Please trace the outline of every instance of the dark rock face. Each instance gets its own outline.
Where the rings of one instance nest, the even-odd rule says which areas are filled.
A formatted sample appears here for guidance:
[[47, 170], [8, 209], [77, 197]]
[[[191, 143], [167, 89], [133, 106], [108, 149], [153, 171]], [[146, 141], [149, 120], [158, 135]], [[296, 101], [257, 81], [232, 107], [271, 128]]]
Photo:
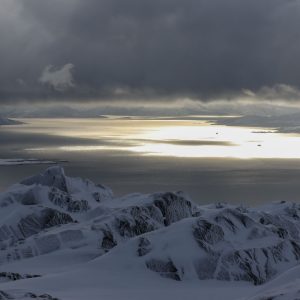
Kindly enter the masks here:
[[159, 275], [163, 277], [172, 279], [178, 281], [182, 280], [181, 279], [178, 271], [176, 267], [172, 261], [171, 260], [165, 261], [153, 259], [146, 262], [146, 267], [152, 271], [159, 273]]
[[11, 292], [9, 293], [0, 290], [0, 300], [23, 300], [27, 299], [46, 300], [59, 300], [59, 299], [48, 294], [43, 294], [39, 295], [31, 292], [27, 292], [22, 295], [15, 295]]
[[151, 245], [150, 241], [146, 238], [144, 237], [140, 237], [138, 240], [138, 247], [137, 252], [138, 256], [143, 256], [147, 254], [151, 251]]
[[102, 230], [103, 236], [102, 240], [101, 247], [105, 252], [107, 252], [117, 245], [117, 242], [115, 241], [111, 232], [107, 230]]
[[151, 231], [157, 228], [154, 223], [151, 214], [150, 210], [147, 208], [135, 206], [121, 211], [115, 218], [114, 223], [115, 228], [122, 237], [129, 238]]
[[294, 217], [292, 215], [292, 220], [289, 220], [290, 213], [286, 216], [273, 215], [266, 213], [262, 213], [259, 222], [264, 225], [272, 227], [274, 232], [280, 237], [288, 237], [292, 239], [299, 239], [300, 237], [300, 229], [297, 225], [298, 218], [296, 218], [296, 222], [293, 222]]
[[154, 194], [154, 204], [160, 211], [162, 215], [164, 221], [164, 225], [167, 226], [184, 218], [190, 217], [193, 214], [192, 209], [192, 205], [190, 201], [186, 199], [179, 193], [174, 193], [168, 192], [166, 193]]
[[44, 294], [38, 295], [34, 293], [30, 292], [27, 293], [23, 295], [25, 296], [23, 297], [28, 298], [33, 298], [41, 300], [59, 300], [58, 298], [52, 297], [52, 296], [48, 294]]
[[9, 225], [11, 226], [2, 225], [0, 228], [0, 242], [10, 239], [14, 237], [15, 240], [23, 239], [31, 236], [45, 229], [50, 228], [54, 226], [71, 223], [74, 221], [70, 215], [58, 211], [50, 208], [45, 208], [33, 213], [28, 215], [18, 220], [15, 226]]
[[110, 211], [104, 221], [103, 216], [94, 220], [91, 229], [97, 232], [101, 232], [103, 237], [100, 240], [100, 248], [107, 252], [121, 242], [140, 235], [168, 226], [173, 223], [186, 217], [191, 217], [193, 214], [192, 207], [192, 203], [179, 194], [175, 193], [159, 193], [157, 194], [150, 195], [150, 201], [141, 202], [139, 206], [137, 205], [130, 206], [123, 209], [118, 209]]
[[[276, 210], [274, 214], [253, 211], [249, 212], [235, 208], [223, 206], [216, 210], [210, 209], [206, 212], [202, 210], [201, 217], [190, 217], [187, 222], [180, 222], [171, 226], [179, 231], [183, 226], [191, 229], [191, 239], [186, 239], [182, 234], [174, 245], [174, 238], [172, 234], [172, 246], [168, 247], [168, 234], [168, 229], [162, 232], [156, 231], [149, 235], [140, 237], [137, 244], [137, 250], [138, 256], [146, 256], [145, 266], [149, 269], [156, 272], [162, 276], [179, 280], [174, 274], [178, 275], [180, 279], [184, 280], [185, 270], [189, 270], [192, 264], [199, 280], [215, 279], [220, 280], [248, 281], [256, 285], [260, 285], [271, 279], [280, 271], [294, 266], [300, 262], [300, 241], [298, 231], [300, 227], [300, 223], [295, 217], [295, 212], [291, 213], [284, 208], [281, 213]], [[187, 243], [186, 253], [195, 241], [198, 248], [193, 252], [193, 258], [188, 257], [178, 259], [179, 255], [174, 249], [183, 243]], [[166, 244], [166, 248], [160, 248], [159, 242]], [[161, 233], [161, 238], [152, 239]], [[170, 268], [170, 260], [175, 268]], [[185, 255], [185, 251], [180, 248], [183, 256]]]
[[39, 232], [44, 229], [53, 227], [53, 226], [71, 223], [73, 221], [72, 217], [67, 214], [59, 212], [59, 211], [52, 209], [48, 208], [41, 210], [40, 215], [35, 215], [37, 214], [30, 215], [25, 218], [20, 220], [18, 227], [24, 238], [28, 237], [34, 234]]
[[74, 212], [72, 213], [84, 212], [88, 211], [90, 208], [88, 201], [84, 200], [75, 200], [67, 193], [56, 188], [57, 187], [52, 187], [48, 194], [49, 198], [50, 201], [57, 206], [61, 207], [59, 208], [63, 208], [68, 212]]
[[213, 245], [223, 240], [224, 240], [224, 233], [223, 228], [219, 226], [209, 222], [205, 220], [199, 219], [196, 224], [193, 231], [193, 235], [199, 246], [209, 253], [213, 253]]
[[21, 274], [20, 273], [10, 272], [9, 272], [0, 272], [0, 282], [3, 281], [14, 281], [24, 279], [34, 278], [41, 277], [40, 275]]
[[[205, 274], [211, 274], [206, 278], [216, 278], [220, 280], [238, 280], [251, 281], [256, 285], [261, 284], [272, 278], [276, 273], [277, 266], [284, 263], [292, 265], [296, 263], [300, 260], [299, 251], [299, 240], [291, 240], [290, 237], [298, 237], [295, 225], [287, 220], [278, 222], [274, 222], [273, 218], [278, 219], [280, 218], [268, 216], [267, 226], [260, 226], [261, 220], [257, 222], [246, 215], [236, 210], [226, 210], [214, 218], [214, 221], [223, 226], [223, 228], [219, 225], [210, 223], [205, 220], [198, 220], [194, 229], [193, 234], [199, 246], [208, 254], [208, 258], [203, 261], [203, 266], [206, 270]], [[229, 243], [239, 236], [243, 237], [244, 233], [249, 233], [244, 245], [237, 247]], [[271, 243], [264, 245], [259, 242], [264, 236], [269, 236], [272, 238]], [[255, 240], [255, 237], [259, 241], [254, 247], [249, 247], [247, 241]], [[219, 243], [223, 243], [223, 247], [213, 247]], [[207, 272], [209, 264], [213, 270]], [[269, 223], [276, 227], [270, 228]], [[283, 230], [281, 226], [285, 227]], [[270, 222], [271, 218], [273, 222]]]

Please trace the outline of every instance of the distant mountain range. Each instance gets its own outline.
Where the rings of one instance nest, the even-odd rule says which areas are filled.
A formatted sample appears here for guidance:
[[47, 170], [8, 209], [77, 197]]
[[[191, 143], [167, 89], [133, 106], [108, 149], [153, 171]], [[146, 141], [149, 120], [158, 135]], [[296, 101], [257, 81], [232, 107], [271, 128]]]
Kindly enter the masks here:
[[[214, 121], [217, 124], [232, 126], [238, 126], [261, 127], [270, 128], [279, 132], [288, 133], [300, 133], [300, 113], [295, 113], [293, 114], [289, 114], [285, 115], [265, 116], [247, 115], [238, 117], [218, 119], [217, 117]], [[269, 133], [266, 130], [265, 133]]]
[[202, 295], [199, 299], [261, 299], [292, 300], [299, 299], [300, 263], [300, 204], [287, 202], [274, 203], [256, 208], [249, 208], [219, 203], [202, 206], [195, 204], [183, 192], [163, 192], [151, 194], [132, 194], [122, 197], [115, 197], [109, 188], [84, 179], [68, 177], [60, 166], [52, 166], [42, 173], [24, 180], [0, 194], [0, 299], [26, 299], [30, 297], [38, 299], [105, 299], [193, 299], [198, 295]]
[[15, 120], [14, 120], [2, 117], [0, 117], [0, 125], [14, 125], [21, 124], [23, 123]]

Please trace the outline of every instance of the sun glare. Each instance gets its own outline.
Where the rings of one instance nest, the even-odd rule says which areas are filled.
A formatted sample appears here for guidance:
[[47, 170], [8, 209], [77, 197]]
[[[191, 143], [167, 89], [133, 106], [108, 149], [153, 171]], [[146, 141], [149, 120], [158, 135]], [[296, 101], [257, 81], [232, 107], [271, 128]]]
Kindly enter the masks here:
[[[48, 150], [69, 151], [127, 151], [145, 156], [161, 156], [203, 158], [207, 157], [226, 158], [239, 158], [243, 159], [258, 158], [300, 158], [300, 136], [296, 134], [278, 133], [274, 129], [266, 128], [256, 128], [216, 125], [211, 124], [206, 121], [198, 121], [184, 120], [180, 121], [166, 120], [162, 121], [148, 120], [89, 120], [84, 123], [73, 121], [68, 122], [64, 120], [64, 131], [59, 130], [59, 120], [47, 120], [47, 134], [82, 139], [89, 139], [90, 144], [67, 145], [63, 145], [55, 147], [26, 149], [30, 151], [44, 151]], [[37, 130], [41, 131], [43, 127], [36, 121], [31, 121], [30, 125], [27, 126], [27, 130], [34, 132]]]

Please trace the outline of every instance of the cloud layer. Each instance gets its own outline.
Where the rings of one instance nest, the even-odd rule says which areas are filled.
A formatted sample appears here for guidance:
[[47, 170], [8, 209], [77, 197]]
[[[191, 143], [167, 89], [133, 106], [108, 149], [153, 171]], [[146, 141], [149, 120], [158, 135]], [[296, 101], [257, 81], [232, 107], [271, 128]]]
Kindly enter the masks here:
[[124, 0], [54, 0], [50, 1], [30, 0], [23, 1], [13, 0], [0, 0], [0, 58], [1, 62], [0, 85], [0, 103], [15, 103], [21, 100], [31, 101], [35, 100], [50, 101], [61, 98], [82, 101], [92, 100], [97, 101], [112, 99], [142, 99], [146, 101], [150, 99], [188, 97], [205, 100], [218, 98], [229, 99], [243, 93], [250, 97], [262, 92], [265, 87], [280, 87], [280, 93], [285, 88], [289, 98], [293, 92], [289, 87], [296, 90], [300, 88], [300, 59], [300, 2], [296, 0], [163, 0]]
[[55, 69], [52, 65], [48, 65], [43, 71], [38, 81], [42, 83], [42, 84], [46, 84], [52, 87], [54, 90], [63, 92], [64, 91], [72, 87], [74, 87], [74, 83], [73, 79], [72, 72], [74, 65], [70, 63], [68, 63], [61, 67], [61, 69]]

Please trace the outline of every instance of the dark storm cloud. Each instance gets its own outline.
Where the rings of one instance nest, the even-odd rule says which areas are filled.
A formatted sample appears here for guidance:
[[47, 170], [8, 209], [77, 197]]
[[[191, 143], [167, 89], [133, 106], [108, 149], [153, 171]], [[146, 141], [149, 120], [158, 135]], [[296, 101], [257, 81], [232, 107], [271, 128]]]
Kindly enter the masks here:
[[300, 85], [299, 69], [300, 65], [300, 1], [274, 0], [151, 0], [87, 0], [54, 0], [50, 1], [30, 0], [23, 1], [11, 0], [0, 0], [1, 7], [0, 18], [0, 58], [1, 62], [0, 83], [0, 98], [2, 102], [11, 103], [18, 100], [26, 100], [81, 99], [92, 100], [97, 99], [144, 98], [153, 99], [167, 96], [174, 97], [183, 96], [210, 99], [221, 96], [228, 97], [248, 88], [248, 95], [266, 86], [272, 86], [282, 83], [299, 89]]

